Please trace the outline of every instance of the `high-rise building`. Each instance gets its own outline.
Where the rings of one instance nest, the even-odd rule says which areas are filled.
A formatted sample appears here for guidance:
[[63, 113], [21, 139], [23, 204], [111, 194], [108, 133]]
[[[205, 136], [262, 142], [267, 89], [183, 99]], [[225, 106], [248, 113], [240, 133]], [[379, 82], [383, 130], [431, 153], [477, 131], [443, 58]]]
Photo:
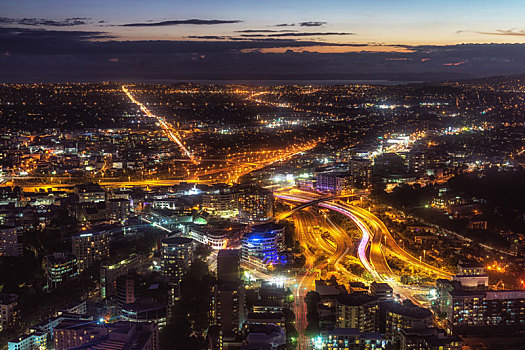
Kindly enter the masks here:
[[399, 333], [400, 339], [400, 350], [462, 350], [463, 341], [460, 337], [456, 336], [447, 335], [444, 330], [435, 328], [418, 328], [416, 329], [401, 329]]
[[137, 270], [141, 266], [142, 262], [142, 257], [133, 253], [130, 257], [112, 265], [104, 264], [101, 266], [100, 277], [101, 297], [104, 298], [116, 295], [116, 281], [117, 277], [127, 274], [131, 270]]
[[168, 307], [170, 308], [179, 297], [180, 295], [180, 282], [186, 270], [191, 266], [193, 259], [193, 240], [186, 237], [172, 236], [161, 240], [161, 269], [163, 276], [167, 279], [169, 288], [168, 297]]
[[376, 332], [379, 327], [379, 299], [378, 297], [366, 294], [353, 294], [341, 295], [337, 298], [336, 307], [336, 324], [338, 328], [354, 328], [362, 332]]
[[131, 202], [129, 199], [119, 198], [113, 198], [108, 200], [107, 200], [106, 204], [107, 208], [107, 214], [109, 219], [113, 221], [119, 222], [123, 222], [128, 219], [129, 219], [131, 211]]
[[413, 305], [405, 305], [398, 302], [390, 301], [382, 304], [381, 307], [384, 311], [386, 316], [385, 323], [385, 334], [392, 339], [398, 337], [401, 329], [420, 329], [429, 327], [432, 323], [432, 312], [428, 309]]
[[249, 187], [244, 187], [239, 189], [238, 196], [238, 202], [239, 220], [247, 222], [259, 222], [269, 220], [273, 214], [273, 195], [271, 191], [255, 186], [251, 186]]
[[4, 225], [0, 225], [0, 256], [9, 256], [18, 257], [23, 255], [22, 233], [22, 229], [18, 227], [14, 226]]
[[241, 251], [238, 249], [223, 249], [218, 251], [217, 260], [217, 277], [219, 283], [237, 283], [240, 278], [240, 261]]
[[15, 322], [18, 315], [18, 296], [15, 294], [0, 294], [0, 332], [8, 327], [13, 326]]
[[79, 274], [91, 266], [96, 262], [105, 260], [109, 258], [109, 233], [105, 231], [93, 233], [79, 233], [72, 236], [72, 252], [77, 257]]
[[243, 286], [240, 282], [235, 284], [219, 284], [214, 287], [213, 300], [213, 308], [212, 313], [215, 323], [219, 325], [222, 332], [223, 341], [230, 341], [235, 339], [240, 333], [244, 321], [245, 299], [245, 291]]
[[117, 306], [121, 307], [126, 304], [134, 303], [139, 296], [140, 296], [142, 291], [140, 287], [140, 276], [134, 273], [128, 273], [128, 274], [120, 276], [116, 278], [116, 292]]
[[209, 212], [219, 216], [224, 217], [236, 216], [238, 213], [238, 194], [236, 188], [228, 187], [224, 186], [219, 188], [214, 188], [208, 191], [202, 195], [202, 208]]
[[271, 265], [281, 264], [278, 252], [283, 250], [284, 227], [280, 225], [272, 224], [266, 225], [258, 225], [253, 227], [252, 232], [245, 234], [242, 239], [241, 257], [243, 262], [257, 269], [266, 269]]
[[372, 169], [372, 163], [369, 159], [363, 158], [353, 158], [349, 160], [349, 179], [350, 183], [353, 187], [360, 188], [366, 188], [370, 187], [371, 183]]
[[339, 195], [349, 190], [350, 184], [350, 178], [348, 173], [336, 172], [327, 172], [318, 174], [316, 178], [316, 190], [320, 192], [325, 192], [330, 193], [335, 195]]
[[454, 334], [486, 334], [487, 332], [500, 333], [511, 333], [518, 329], [525, 327], [525, 290], [490, 290], [486, 288], [479, 289], [466, 286], [464, 288], [459, 281], [438, 280], [437, 285], [437, 297], [435, 305], [440, 313], [446, 315], [447, 321], [447, 328]]
[[45, 257], [45, 268], [47, 279], [47, 287], [50, 292], [55, 289], [65, 282], [74, 278], [78, 276], [78, 264], [76, 256], [72, 254], [68, 253], [54, 253]]

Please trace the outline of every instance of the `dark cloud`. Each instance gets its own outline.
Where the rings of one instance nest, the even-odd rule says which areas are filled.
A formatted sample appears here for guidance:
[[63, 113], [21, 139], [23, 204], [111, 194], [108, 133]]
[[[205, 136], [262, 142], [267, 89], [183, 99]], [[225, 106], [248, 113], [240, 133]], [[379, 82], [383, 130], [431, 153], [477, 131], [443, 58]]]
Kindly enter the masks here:
[[[12, 27], [0, 27], [0, 46], [5, 45], [10, 41], [15, 40], [19, 40], [22, 44], [24, 41], [39, 40], [40, 45], [45, 45], [47, 40], [51, 41], [58, 40], [64, 40], [81, 41], [95, 39], [104, 39], [115, 38], [112, 36], [105, 32], [91, 31], [59, 30], [52, 30]], [[30, 43], [26, 42], [24, 43], [28, 44]]]
[[226, 36], [222, 36], [204, 35], [190, 35], [192, 36], [187, 36], [187, 38], [196, 39], [200, 39], [217, 40], [222, 40], [230, 38]]
[[525, 36], [525, 29], [517, 30], [519, 29], [511, 29], [507, 30], [499, 29], [497, 30], [492, 32], [474, 31], [470, 31], [462, 30], [455, 32], [459, 34], [464, 33], [473, 33], [485, 35], [500, 36]]
[[277, 27], [284, 27], [295, 26], [295, 23], [283, 23], [275, 25]]
[[9, 24], [31, 26], [44, 26], [67, 27], [76, 26], [89, 24], [91, 22], [91, 18], [80, 17], [68, 18], [61, 20], [56, 20], [33, 18], [24, 18], [18, 19], [14, 18], [0, 17], [0, 24]]
[[239, 36], [244, 37], [299, 37], [320, 36], [336, 36], [355, 35], [355, 33], [337, 32], [322, 32], [302, 33], [289, 32], [287, 33], [283, 33], [261, 34], [243, 34]]
[[[107, 33], [82, 31], [52, 31], [24, 28], [0, 28], [0, 81], [80, 81], [103, 80], [236, 79], [374, 79], [419, 80], [454, 79], [521, 73], [525, 71], [525, 44], [472, 44], [437, 46], [397, 46], [410, 52], [372, 52], [367, 50], [370, 43], [337, 44], [294, 37], [235, 37], [207, 36], [207, 40], [151, 41], [122, 41], [112, 40]], [[354, 47], [361, 51], [341, 53], [320, 53], [314, 51], [319, 47]], [[278, 49], [285, 52], [266, 52], [265, 49]], [[293, 52], [297, 48], [301, 48], [301, 52]], [[303, 51], [309, 48], [314, 52]]]
[[173, 20], [157, 22], [133, 23], [128, 23], [119, 26], [130, 27], [144, 27], [163, 26], [186, 25], [210, 25], [227, 24], [231, 24], [243, 22], [240, 20], [219, 20], [215, 19], [211, 20], [193, 19], [189, 19], [187, 20]]
[[313, 27], [323, 26], [323, 25], [327, 24], [327, 22], [317, 21], [309, 21], [305, 22], [300, 22], [299, 24], [300, 26]]
[[237, 33], [273, 33], [290, 32], [297, 32], [297, 30], [241, 30], [239, 31], [234, 31]]

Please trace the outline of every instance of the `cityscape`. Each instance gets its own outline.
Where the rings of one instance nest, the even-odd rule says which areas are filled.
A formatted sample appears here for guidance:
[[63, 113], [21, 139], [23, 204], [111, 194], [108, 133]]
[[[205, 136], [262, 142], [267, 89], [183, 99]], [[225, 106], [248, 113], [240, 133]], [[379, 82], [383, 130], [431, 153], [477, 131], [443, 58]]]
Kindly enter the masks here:
[[[499, 7], [445, 2], [459, 12], [442, 21], [427, 14], [436, 4], [407, 1], [399, 9], [389, 4], [316, 3], [305, 1], [227, 3], [167, 1], [152, 4], [129, 2], [78, 4], [49, 0], [49, 6], [29, 1], [5, 1], [5, 17], [0, 17], [0, 205], [0, 350], [82, 349], [181, 350], [426, 350], [525, 349], [525, 50], [521, 2], [505, 1]], [[473, 27], [485, 20], [493, 29]], [[449, 31], [462, 36], [461, 41], [448, 38]], [[417, 17], [424, 25], [410, 23]]]

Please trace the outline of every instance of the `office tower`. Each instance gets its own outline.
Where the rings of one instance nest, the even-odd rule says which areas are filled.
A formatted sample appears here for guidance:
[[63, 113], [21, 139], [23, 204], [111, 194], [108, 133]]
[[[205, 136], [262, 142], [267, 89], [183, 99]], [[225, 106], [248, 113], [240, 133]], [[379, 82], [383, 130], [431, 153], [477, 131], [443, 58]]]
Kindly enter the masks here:
[[72, 252], [77, 257], [79, 274], [81, 273], [96, 262], [105, 260], [109, 258], [109, 233], [105, 231], [93, 233], [79, 233], [72, 236]]
[[74, 278], [78, 276], [78, 264], [76, 256], [72, 254], [68, 253], [54, 253], [45, 257], [45, 268], [47, 279], [47, 285], [48, 291], [52, 291], [58, 287], [63, 283]]

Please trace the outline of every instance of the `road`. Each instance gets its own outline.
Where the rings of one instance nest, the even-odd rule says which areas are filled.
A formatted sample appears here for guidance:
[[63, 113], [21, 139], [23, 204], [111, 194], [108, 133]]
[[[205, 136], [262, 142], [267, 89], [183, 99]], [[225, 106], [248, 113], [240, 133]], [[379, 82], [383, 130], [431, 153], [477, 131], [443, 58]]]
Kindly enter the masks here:
[[296, 237], [300, 244], [306, 260], [304, 267], [305, 272], [297, 281], [294, 292], [296, 302], [294, 311], [296, 315], [296, 327], [299, 333], [299, 349], [309, 349], [309, 343], [304, 334], [304, 330], [307, 325], [306, 315], [307, 311], [304, 299], [307, 292], [315, 288], [315, 280], [320, 276], [322, 271], [329, 271], [352, 280], [363, 280], [359, 277], [354, 275], [340, 264], [345, 255], [353, 250], [353, 243], [347, 233], [325, 216], [317, 213], [311, 209], [308, 208], [302, 211], [298, 211], [293, 214], [293, 217], [296, 229]]

